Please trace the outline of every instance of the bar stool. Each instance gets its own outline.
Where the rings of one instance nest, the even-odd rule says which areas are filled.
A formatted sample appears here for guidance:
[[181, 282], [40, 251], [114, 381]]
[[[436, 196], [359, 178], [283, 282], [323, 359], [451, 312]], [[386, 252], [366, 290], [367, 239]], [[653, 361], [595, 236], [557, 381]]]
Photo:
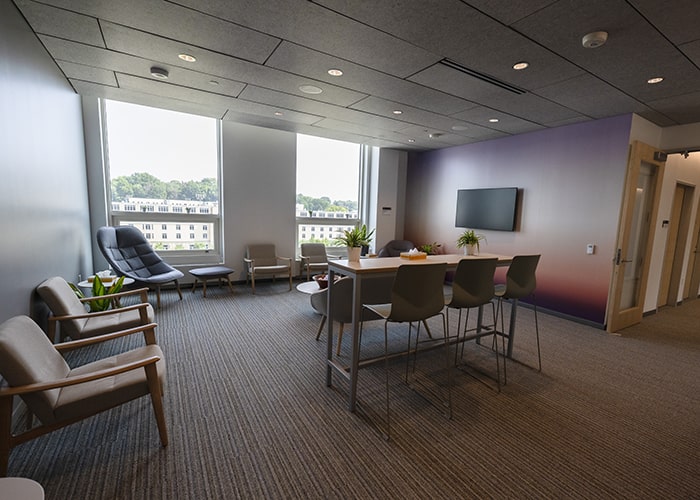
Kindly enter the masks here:
[[[489, 336], [494, 336], [493, 346], [496, 356], [496, 377], [497, 389], [500, 393], [500, 368], [497, 338], [497, 316], [493, 300], [495, 295], [494, 277], [498, 258], [480, 258], [478, 259], [464, 259], [460, 261], [456, 269], [452, 285], [452, 297], [446, 304], [447, 308], [446, 323], [449, 334], [449, 309], [455, 309], [459, 310], [457, 329], [457, 342], [461, 342], [461, 349], [455, 349], [455, 365], [457, 365], [458, 351], [462, 351], [459, 358], [463, 358], [465, 341], [476, 340]], [[489, 325], [481, 325], [481, 313], [478, 322], [475, 328], [468, 328], [469, 316], [471, 308], [481, 308], [487, 304], [491, 305], [493, 322]], [[466, 310], [463, 330], [461, 331], [462, 310]], [[505, 348], [505, 338], [501, 339]]]
[[[384, 327], [384, 349], [386, 400], [386, 422], [387, 426], [386, 439], [390, 438], [389, 370], [388, 335], [388, 323], [393, 322], [400, 323], [409, 322], [407, 357], [410, 351], [412, 326], [413, 322], [418, 322], [416, 342], [417, 347], [421, 322], [428, 331], [426, 320], [437, 315], [442, 316], [448, 382], [447, 387], [448, 392], [447, 401], [448, 410], [447, 415], [451, 419], [452, 406], [451, 401], [451, 387], [452, 383], [451, 372], [451, 362], [449, 352], [449, 345], [443, 310], [444, 304], [443, 284], [447, 267], [447, 263], [437, 263], [433, 264], [412, 264], [399, 266], [393, 283], [391, 295], [391, 302], [387, 304], [363, 304], [363, 308], [370, 310], [385, 320]], [[361, 322], [360, 335], [363, 330]]]
[[[534, 310], [538, 362], [537, 371], [541, 372], [541, 356], [536, 303], [534, 299], [534, 293], [536, 286], [536, 269], [541, 255], [515, 255], [506, 274], [506, 284], [496, 285], [495, 295], [498, 299], [498, 308], [500, 312], [501, 324], [503, 328], [502, 335], [508, 338], [508, 344], [506, 357], [512, 359], [514, 331], [518, 304], [519, 299], [531, 297]], [[511, 316], [508, 333], [505, 332], [502, 303], [504, 299], [512, 300]], [[518, 361], [520, 363], [534, 369], [534, 367]], [[504, 363], [504, 375], [505, 373], [505, 361]], [[503, 379], [508, 381], [507, 376]]]

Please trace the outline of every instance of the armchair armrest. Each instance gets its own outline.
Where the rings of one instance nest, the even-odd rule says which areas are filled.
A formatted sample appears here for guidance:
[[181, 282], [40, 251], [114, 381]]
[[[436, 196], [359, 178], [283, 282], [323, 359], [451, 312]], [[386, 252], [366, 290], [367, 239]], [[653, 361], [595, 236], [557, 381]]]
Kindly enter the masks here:
[[84, 303], [96, 300], [109, 299], [118, 299], [122, 297], [127, 296], [139, 294], [143, 303], [148, 302], [148, 287], [142, 288], [120, 292], [112, 294], [107, 294], [98, 296], [85, 297], [79, 300]]
[[276, 256], [277, 259], [281, 261], [286, 261], [289, 266], [291, 267], [292, 261], [293, 259], [288, 257]]
[[[135, 327], [106, 334], [99, 335], [82, 339], [65, 342], [58, 344], [54, 344], [55, 349], [60, 352], [74, 350], [86, 346], [106, 341], [140, 332], [144, 332], [148, 336], [149, 332], [154, 332], [157, 325], [157, 323], [149, 323]], [[155, 334], [153, 333], [153, 342], [146, 342], [149, 343], [155, 343]]]
[[148, 303], [142, 303], [129, 306], [122, 307], [114, 309], [110, 309], [105, 311], [93, 312], [87, 312], [83, 314], [70, 315], [56, 316], [50, 316], [48, 321], [62, 321], [66, 320], [79, 319], [91, 317], [104, 316], [125, 312], [132, 310], [145, 309], [148, 307]]
[[76, 376], [54, 381], [11, 387], [6, 387], [0, 388], [0, 397], [4, 397], [42, 391], [70, 386], [116, 375], [129, 371], [144, 367], [151, 364], [154, 364], [161, 359], [158, 355], [151, 355], [138, 360], [97, 371], [92, 373]]

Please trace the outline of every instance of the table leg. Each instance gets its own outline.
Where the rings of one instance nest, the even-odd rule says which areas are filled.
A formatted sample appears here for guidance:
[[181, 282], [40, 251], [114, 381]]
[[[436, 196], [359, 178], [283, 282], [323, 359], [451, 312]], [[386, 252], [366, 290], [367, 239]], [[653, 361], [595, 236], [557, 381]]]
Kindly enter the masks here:
[[332, 374], [333, 366], [332, 368], [333, 354], [333, 326], [334, 320], [331, 306], [330, 308], [335, 279], [335, 272], [333, 269], [329, 269], [328, 276], [327, 303], [326, 317], [327, 325], [327, 352], [326, 375], [326, 387], [332, 387]]
[[506, 354], [508, 358], [512, 358], [513, 345], [515, 330], [516, 319], [517, 313], [518, 299], [511, 299], [511, 309], [509, 329], [508, 337], [507, 352]]
[[357, 383], [358, 379], [360, 348], [360, 339], [359, 333], [362, 310], [361, 287], [361, 275], [358, 274], [353, 277], [353, 292], [352, 333], [352, 348], [350, 372], [350, 384], [349, 407], [349, 411], [354, 412], [356, 405]]

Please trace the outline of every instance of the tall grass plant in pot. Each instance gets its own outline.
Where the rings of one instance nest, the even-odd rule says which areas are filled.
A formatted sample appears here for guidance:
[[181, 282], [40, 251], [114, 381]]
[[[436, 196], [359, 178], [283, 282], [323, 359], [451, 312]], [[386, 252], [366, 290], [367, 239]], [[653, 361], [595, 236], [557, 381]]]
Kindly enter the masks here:
[[484, 236], [480, 234], [475, 233], [475, 231], [471, 229], [466, 229], [459, 237], [457, 240], [457, 244], [458, 248], [464, 248], [465, 255], [478, 255], [480, 251], [480, 241], [486, 241]]
[[353, 262], [359, 262], [361, 250], [363, 246], [369, 246], [375, 229], [368, 231], [367, 226], [363, 224], [352, 229], [344, 230], [342, 234], [336, 238], [335, 245], [344, 245], [347, 247], [348, 257], [348, 261]]

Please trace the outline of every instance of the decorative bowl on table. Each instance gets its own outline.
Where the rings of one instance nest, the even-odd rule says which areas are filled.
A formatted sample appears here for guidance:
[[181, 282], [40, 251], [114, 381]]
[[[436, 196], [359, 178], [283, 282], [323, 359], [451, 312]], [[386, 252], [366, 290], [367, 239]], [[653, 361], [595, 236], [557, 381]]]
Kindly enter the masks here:
[[314, 275], [313, 278], [316, 282], [318, 285], [320, 289], [326, 289], [328, 286], [328, 278], [327, 274], [321, 274], [317, 275]]

